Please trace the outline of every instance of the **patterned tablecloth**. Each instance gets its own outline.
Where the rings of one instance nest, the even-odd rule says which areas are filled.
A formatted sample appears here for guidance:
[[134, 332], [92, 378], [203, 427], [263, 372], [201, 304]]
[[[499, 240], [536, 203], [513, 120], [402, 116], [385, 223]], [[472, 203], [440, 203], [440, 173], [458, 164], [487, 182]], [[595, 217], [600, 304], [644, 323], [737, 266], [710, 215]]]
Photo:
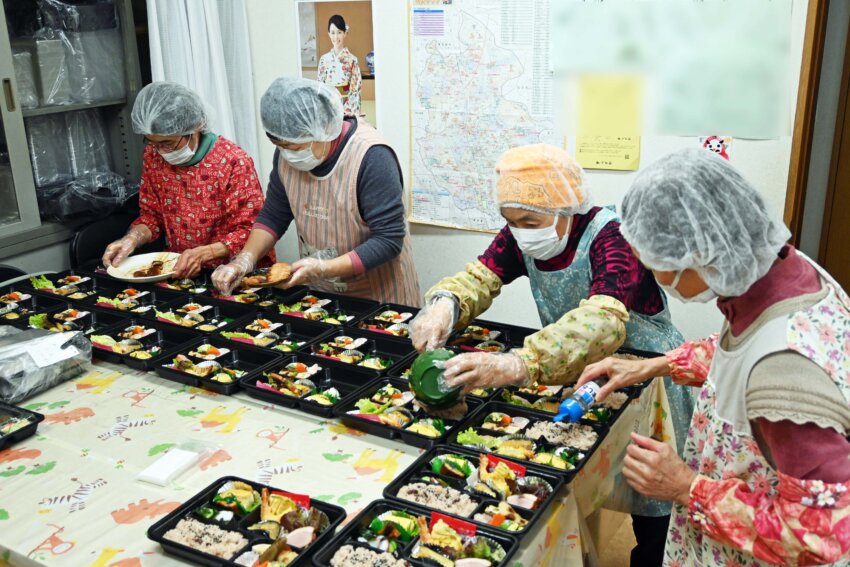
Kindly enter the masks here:
[[[101, 567], [127, 567], [180, 564], [145, 537], [146, 528], [214, 480], [225, 475], [240, 476], [337, 504], [353, 515], [372, 500], [380, 498], [383, 488], [421, 453], [418, 449], [346, 428], [337, 421], [319, 419], [303, 413], [261, 403], [242, 394], [230, 398], [184, 386], [120, 366], [97, 362], [89, 373], [28, 400], [23, 405], [47, 416], [35, 436], [0, 452], [0, 566], [42, 564]], [[526, 540], [512, 567], [539, 565], [581, 565], [584, 519], [603, 503], [612, 490], [631, 429], [649, 430], [656, 418], [663, 419], [664, 391], [654, 384], [624, 414], [568, 492]], [[137, 474], [170, 448], [186, 443], [199, 443], [216, 447], [213, 453], [166, 488], [136, 481]]]

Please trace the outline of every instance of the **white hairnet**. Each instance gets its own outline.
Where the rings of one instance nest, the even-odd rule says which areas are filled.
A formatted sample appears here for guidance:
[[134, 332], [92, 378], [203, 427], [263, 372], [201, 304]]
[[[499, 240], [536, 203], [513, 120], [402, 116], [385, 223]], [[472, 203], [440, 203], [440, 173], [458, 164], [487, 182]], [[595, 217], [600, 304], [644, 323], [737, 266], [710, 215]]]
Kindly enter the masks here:
[[512, 148], [503, 153], [495, 168], [499, 175], [496, 188], [496, 199], [499, 207], [524, 209], [545, 214], [557, 214], [567, 216], [588, 212], [592, 206], [582, 168], [579, 163], [561, 148], [547, 144], [533, 144]]
[[790, 234], [786, 227], [772, 219], [760, 194], [728, 161], [705, 149], [687, 149], [668, 154], [647, 167], [638, 175], [623, 199], [621, 233], [637, 251], [642, 262], [651, 269], [665, 271], [695, 270], [712, 290], [721, 296], [740, 296], [767, 273]]
[[152, 83], [144, 87], [137, 96], [131, 114], [134, 131], [139, 134], [165, 136], [192, 134], [197, 131], [206, 129], [208, 118], [204, 103], [197, 93], [185, 86], [174, 82], [162, 81]]
[[260, 112], [263, 126], [267, 133], [274, 138], [291, 143], [320, 142], [332, 141], [338, 137], [342, 129], [343, 109], [340, 95], [336, 90], [320, 82], [308, 79], [282, 77], [275, 80], [262, 96]]

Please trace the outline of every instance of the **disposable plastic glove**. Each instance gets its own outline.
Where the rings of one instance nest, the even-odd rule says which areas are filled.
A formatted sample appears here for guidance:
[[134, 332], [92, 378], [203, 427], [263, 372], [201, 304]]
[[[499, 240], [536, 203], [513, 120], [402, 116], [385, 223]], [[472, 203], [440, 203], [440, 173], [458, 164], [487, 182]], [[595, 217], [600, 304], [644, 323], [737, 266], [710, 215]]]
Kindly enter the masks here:
[[290, 279], [280, 287], [289, 288], [298, 285], [306, 285], [328, 278], [327, 270], [328, 262], [320, 258], [310, 257], [305, 257], [294, 262], [291, 267], [292, 274]]
[[215, 269], [212, 275], [212, 282], [222, 295], [229, 296], [240, 281], [247, 273], [254, 269], [256, 263], [256, 259], [253, 253], [243, 250], [235, 256], [229, 263], [221, 265]]
[[125, 236], [109, 244], [105, 250], [102, 261], [104, 267], [117, 266], [135, 250], [140, 245], [144, 242], [144, 233], [134, 225]]
[[440, 296], [428, 302], [412, 321], [410, 328], [410, 338], [417, 351], [422, 352], [439, 348], [444, 346], [457, 320], [458, 306], [456, 300], [450, 297]]
[[524, 362], [516, 353], [495, 353], [477, 352], [460, 354], [446, 361], [444, 375], [446, 385], [452, 388], [462, 386], [465, 393], [477, 388], [496, 388], [511, 385], [519, 385], [529, 380], [529, 374]]

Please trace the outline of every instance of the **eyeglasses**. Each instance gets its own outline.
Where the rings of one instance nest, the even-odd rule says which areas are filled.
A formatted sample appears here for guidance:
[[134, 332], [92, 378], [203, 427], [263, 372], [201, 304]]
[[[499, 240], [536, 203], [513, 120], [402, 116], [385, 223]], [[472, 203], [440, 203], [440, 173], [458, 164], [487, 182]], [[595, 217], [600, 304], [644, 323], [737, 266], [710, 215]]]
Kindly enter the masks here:
[[184, 139], [189, 137], [189, 135], [184, 135], [175, 141], [168, 141], [154, 142], [145, 137], [144, 140], [145, 145], [151, 146], [157, 151], [161, 153], [164, 152], [169, 152], [173, 151], [181, 144]]

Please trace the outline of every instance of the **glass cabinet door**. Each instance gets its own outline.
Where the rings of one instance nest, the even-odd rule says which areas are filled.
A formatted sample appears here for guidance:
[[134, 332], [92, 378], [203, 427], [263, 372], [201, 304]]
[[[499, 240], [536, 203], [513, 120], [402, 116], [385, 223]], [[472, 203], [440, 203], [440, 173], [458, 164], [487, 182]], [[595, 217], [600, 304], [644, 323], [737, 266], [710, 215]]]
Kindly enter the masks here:
[[5, 32], [7, 28], [4, 10], [0, 10], [0, 29], [5, 33], [0, 33], [0, 237], [11, 235], [40, 226], [40, 222], [32, 171], [21, 106], [20, 106], [9, 37]]

